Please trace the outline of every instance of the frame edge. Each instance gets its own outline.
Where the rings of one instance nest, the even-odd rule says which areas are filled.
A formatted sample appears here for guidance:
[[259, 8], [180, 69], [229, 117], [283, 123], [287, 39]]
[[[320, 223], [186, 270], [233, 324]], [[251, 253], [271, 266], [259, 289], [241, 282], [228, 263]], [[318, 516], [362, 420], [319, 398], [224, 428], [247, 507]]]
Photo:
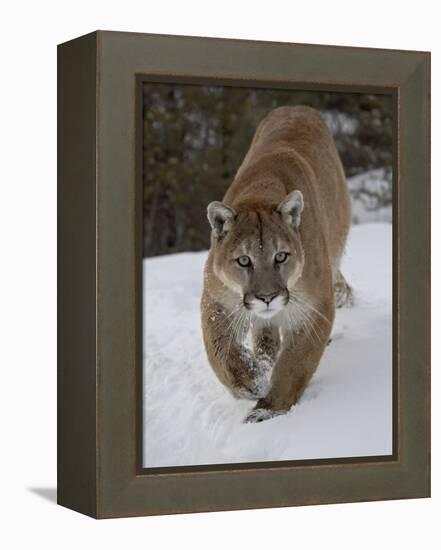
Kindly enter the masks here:
[[57, 502], [61, 505], [92, 517], [97, 517], [96, 398], [96, 204], [96, 75], [97, 35], [92, 33], [58, 46], [57, 106], [58, 156], [57, 182], [58, 196], [58, 308], [57, 425]]

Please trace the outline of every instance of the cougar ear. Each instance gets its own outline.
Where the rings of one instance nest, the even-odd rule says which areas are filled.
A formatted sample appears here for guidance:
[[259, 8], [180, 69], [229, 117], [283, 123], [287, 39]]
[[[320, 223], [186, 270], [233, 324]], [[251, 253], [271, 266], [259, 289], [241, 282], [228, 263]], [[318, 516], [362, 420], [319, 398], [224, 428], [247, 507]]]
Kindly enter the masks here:
[[214, 201], [209, 204], [207, 208], [207, 216], [211, 226], [216, 236], [219, 237], [223, 236], [228, 230], [230, 226], [236, 215], [236, 213], [234, 209], [218, 201]]
[[304, 206], [303, 196], [301, 192], [296, 190], [287, 195], [279, 205], [277, 209], [281, 214], [284, 221], [288, 224], [292, 225], [296, 230], [300, 226], [301, 216]]

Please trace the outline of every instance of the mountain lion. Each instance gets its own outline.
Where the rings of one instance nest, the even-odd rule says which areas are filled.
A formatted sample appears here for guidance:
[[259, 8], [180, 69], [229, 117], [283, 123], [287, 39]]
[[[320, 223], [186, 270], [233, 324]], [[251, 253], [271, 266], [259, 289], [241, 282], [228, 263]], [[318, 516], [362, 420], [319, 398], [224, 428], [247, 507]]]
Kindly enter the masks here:
[[209, 361], [219, 380], [237, 397], [258, 401], [246, 418], [245, 422], [258, 422], [286, 412], [297, 402], [318, 366], [329, 339], [336, 307], [352, 303], [352, 291], [340, 271], [340, 263], [351, 221], [351, 200], [347, 188], [343, 169], [332, 136], [319, 112], [310, 107], [279, 107], [269, 113], [259, 125], [247, 154], [222, 202], [213, 202], [208, 205], [208, 218], [212, 229], [211, 246], [206, 265], [201, 306], [204, 341]]

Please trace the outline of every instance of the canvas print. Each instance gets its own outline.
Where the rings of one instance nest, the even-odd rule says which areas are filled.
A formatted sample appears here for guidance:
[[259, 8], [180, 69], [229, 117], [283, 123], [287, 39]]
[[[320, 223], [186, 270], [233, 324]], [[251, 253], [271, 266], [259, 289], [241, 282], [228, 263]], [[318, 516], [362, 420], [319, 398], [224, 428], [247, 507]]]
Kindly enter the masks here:
[[143, 467], [148, 468], [383, 456], [393, 453], [393, 307], [393, 100], [389, 94], [158, 82], [142, 83], [143, 290]]

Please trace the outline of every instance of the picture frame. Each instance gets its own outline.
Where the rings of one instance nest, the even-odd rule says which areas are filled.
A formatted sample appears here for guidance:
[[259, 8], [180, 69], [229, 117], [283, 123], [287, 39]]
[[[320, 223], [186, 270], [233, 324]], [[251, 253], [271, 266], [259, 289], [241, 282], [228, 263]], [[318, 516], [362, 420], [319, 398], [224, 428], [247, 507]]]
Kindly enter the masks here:
[[[96, 518], [105, 518], [424, 497], [430, 497], [430, 56], [428, 52], [297, 44], [100, 31], [61, 44], [58, 48], [58, 321], [58, 504]], [[393, 397], [394, 453], [388, 456], [346, 458], [150, 469], [142, 469], [142, 382], [141, 161], [140, 84], [145, 81], [262, 85], [336, 91], [366, 91], [392, 94], [395, 108], [394, 191], [393, 246], [394, 255], [393, 326]]]

